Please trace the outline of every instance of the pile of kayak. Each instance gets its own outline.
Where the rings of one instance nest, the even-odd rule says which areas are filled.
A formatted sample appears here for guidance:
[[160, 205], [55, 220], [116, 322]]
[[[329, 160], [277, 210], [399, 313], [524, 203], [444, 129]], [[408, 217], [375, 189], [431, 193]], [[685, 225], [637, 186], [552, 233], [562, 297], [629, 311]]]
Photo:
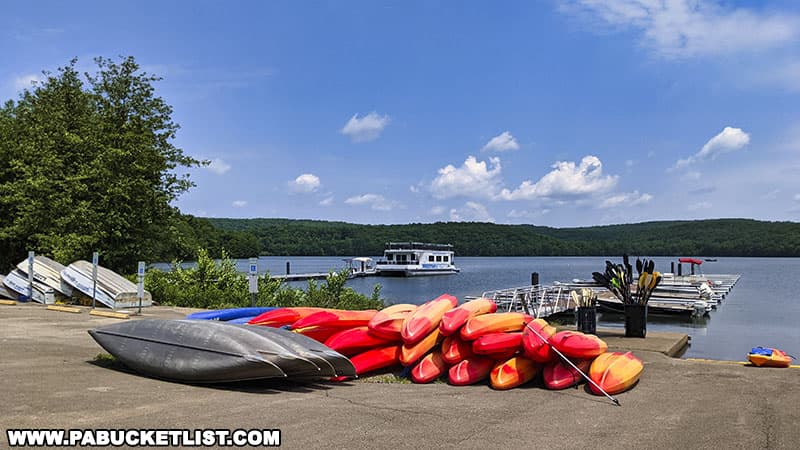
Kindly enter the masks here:
[[[422, 305], [396, 304], [381, 310], [354, 311], [304, 307], [268, 309], [255, 316], [244, 315], [230, 320], [247, 318], [246, 324], [270, 328], [284, 328], [322, 343], [332, 350], [349, 358], [357, 376], [404, 367], [414, 383], [426, 383], [445, 378], [452, 385], [470, 385], [488, 380], [494, 389], [510, 389], [529, 382], [541, 374], [546, 387], [550, 389], [565, 389], [584, 381], [575, 366], [609, 394], [622, 392], [636, 383], [643, 369], [642, 361], [630, 353], [607, 352], [607, 344], [596, 336], [573, 331], [558, 331], [544, 320], [515, 312], [496, 313], [497, 305], [489, 299], [472, 300], [459, 306], [456, 297], [445, 294]], [[195, 319], [209, 318], [227, 320], [219, 317], [208, 317], [221, 312], [209, 311], [206, 317], [189, 317]], [[352, 375], [339, 375], [333, 379], [347, 380]], [[590, 384], [590, 388], [597, 394], [602, 393]], [[563, 357], [568, 358], [572, 364], [568, 364]]]

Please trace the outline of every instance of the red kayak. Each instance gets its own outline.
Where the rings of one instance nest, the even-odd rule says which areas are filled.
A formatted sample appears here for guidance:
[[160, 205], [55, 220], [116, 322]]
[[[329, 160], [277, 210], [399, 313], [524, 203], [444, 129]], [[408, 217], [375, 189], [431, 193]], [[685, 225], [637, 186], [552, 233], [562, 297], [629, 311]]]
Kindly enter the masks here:
[[526, 323], [534, 319], [530, 316], [523, 313], [507, 312], [509, 313], [502, 313], [486, 314], [471, 318], [466, 323], [461, 329], [460, 335], [463, 340], [474, 340], [483, 335], [491, 333], [521, 331]]
[[342, 329], [338, 327], [318, 326], [308, 327], [292, 330], [297, 333], [313, 339], [321, 343], [323, 343], [331, 337], [336, 334], [342, 331]]
[[435, 351], [425, 356], [411, 371], [411, 378], [413, 382], [422, 384], [434, 381], [447, 371], [447, 365], [442, 358], [441, 350], [435, 350]]
[[442, 344], [442, 357], [445, 362], [449, 364], [456, 364], [469, 357], [473, 356], [472, 347], [472, 343], [468, 341], [464, 341], [457, 335], [453, 335], [446, 337]]
[[377, 370], [393, 366], [399, 364], [400, 350], [400, 346], [396, 345], [373, 349], [356, 355], [350, 358], [358, 376]]
[[592, 359], [606, 352], [608, 348], [606, 342], [594, 335], [581, 333], [581, 332], [567, 330], [556, 333], [550, 340], [554, 347], [567, 357], [577, 359]]
[[497, 306], [495, 302], [489, 299], [483, 298], [467, 302], [445, 313], [442, 318], [440, 328], [444, 336], [448, 336], [456, 332], [470, 319], [479, 315], [493, 313], [497, 310]]
[[328, 347], [346, 356], [351, 356], [364, 351], [374, 348], [387, 346], [397, 343], [369, 334], [367, 326], [363, 326], [339, 331], [328, 338], [324, 343]]
[[401, 334], [403, 323], [408, 315], [417, 309], [417, 305], [405, 304], [394, 304], [380, 311], [372, 318], [368, 324], [369, 329], [371, 334], [387, 339], [399, 342], [402, 338]]
[[511, 352], [513, 353], [520, 349], [522, 340], [522, 332], [511, 332], [509, 333], [491, 333], [480, 336], [479, 338], [472, 342], [472, 349], [475, 354], [486, 355]]
[[531, 381], [540, 371], [540, 365], [529, 359], [523, 356], [517, 356], [496, 364], [490, 374], [490, 383], [492, 388], [500, 390], [504, 390], [514, 388]]
[[412, 345], [418, 342], [430, 334], [433, 330], [438, 328], [443, 315], [457, 305], [457, 299], [449, 294], [443, 294], [443, 295], [422, 305], [409, 315], [404, 322], [401, 333], [403, 341], [407, 344]]
[[317, 312], [331, 310], [326, 308], [310, 307], [288, 307], [284, 308], [280, 308], [260, 314], [249, 321], [248, 324], [255, 325], [259, 325], [273, 327], [281, 327], [286, 325], [290, 325], [301, 319]]
[[[543, 377], [545, 386], [549, 389], [555, 390], [565, 389], [580, 383], [585, 380], [577, 371], [562, 360], [557, 360], [546, 365], [543, 370]], [[587, 373], [592, 362], [589, 358], [582, 360], [576, 360], [572, 361], [583, 373]]]
[[440, 335], [440, 331], [437, 327], [426, 337], [413, 345], [403, 344], [401, 350], [400, 362], [405, 366], [408, 366], [414, 364], [433, 348], [438, 342]]
[[522, 343], [524, 352], [526, 356], [536, 362], [542, 363], [546, 363], [557, 358], [549, 345], [529, 328], [533, 328], [540, 335], [546, 339], [550, 339], [557, 332], [556, 328], [551, 326], [543, 319], [535, 319], [527, 324], [523, 332]]
[[474, 356], [458, 363], [450, 368], [448, 373], [449, 377], [449, 383], [453, 385], [460, 386], [473, 384], [482, 381], [488, 377], [496, 361], [486, 357]]
[[347, 310], [330, 310], [326, 311], [319, 311], [297, 321], [292, 324], [292, 329], [298, 329], [317, 326], [336, 327], [340, 329], [366, 326], [375, 315], [378, 310], [351, 311]]

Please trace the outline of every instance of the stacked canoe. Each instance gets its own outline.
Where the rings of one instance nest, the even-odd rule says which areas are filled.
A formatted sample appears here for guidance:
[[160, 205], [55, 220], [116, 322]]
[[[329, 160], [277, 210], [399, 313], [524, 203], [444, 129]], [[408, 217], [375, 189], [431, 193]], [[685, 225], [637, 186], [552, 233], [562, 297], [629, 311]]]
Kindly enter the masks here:
[[638, 379], [643, 367], [642, 362], [630, 353], [609, 353], [607, 344], [596, 336], [573, 331], [557, 331], [544, 320], [515, 312], [496, 313], [497, 305], [489, 299], [472, 300], [459, 306], [456, 297], [446, 294], [421, 305], [396, 304], [382, 310], [353, 311], [305, 307], [272, 309], [251, 319], [248, 324], [270, 327], [283, 327], [325, 344], [329, 348], [350, 358], [358, 377], [377, 371], [405, 368], [414, 383], [428, 383], [441, 378], [453, 385], [470, 385], [487, 380], [494, 389], [509, 389], [529, 382], [541, 374], [545, 386], [550, 389], [562, 389], [582, 383], [583, 377], [551, 349], [557, 349], [608, 393], [617, 393], [630, 388]]

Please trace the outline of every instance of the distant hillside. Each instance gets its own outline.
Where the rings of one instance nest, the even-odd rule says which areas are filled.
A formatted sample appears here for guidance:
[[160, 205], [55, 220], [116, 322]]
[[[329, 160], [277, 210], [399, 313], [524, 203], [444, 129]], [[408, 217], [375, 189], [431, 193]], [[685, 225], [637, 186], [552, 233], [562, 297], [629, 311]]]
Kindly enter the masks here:
[[631, 224], [574, 228], [556, 228], [528, 225], [503, 225], [487, 223], [457, 222], [422, 224], [384, 225], [364, 225], [326, 221], [279, 219], [241, 219], [209, 218], [208, 222], [220, 232], [214, 244], [226, 249], [234, 258], [255, 255], [298, 255], [319, 256], [382, 255], [384, 243], [391, 241], [407, 241], [453, 243], [458, 256], [583, 256], [618, 255], [626, 252], [633, 255], [750, 256], [800, 256], [800, 222], [768, 222], [745, 219], [725, 219], [686, 221], [666, 221]]

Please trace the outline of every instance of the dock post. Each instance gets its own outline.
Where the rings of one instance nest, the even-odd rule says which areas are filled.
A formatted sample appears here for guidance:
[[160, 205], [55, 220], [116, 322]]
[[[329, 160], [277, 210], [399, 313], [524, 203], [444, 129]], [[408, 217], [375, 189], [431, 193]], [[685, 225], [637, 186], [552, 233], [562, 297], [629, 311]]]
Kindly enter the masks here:
[[695, 275], [695, 264], [691, 264], [691, 275]]
[[538, 286], [539, 284], [539, 276], [538, 272], [532, 272], [531, 275], [531, 285], [534, 286]]
[[673, 260], [671, 263], [671, 270], [670, 272], [674, 274], [675, 272], [675, 265]]
[[678, 276], [682, 276], [682, 265], [680, 262], [678, 265]]
[[286, 275], [289, 275], [290, 273], [290, 263], [288, 260], [286, 263]]

